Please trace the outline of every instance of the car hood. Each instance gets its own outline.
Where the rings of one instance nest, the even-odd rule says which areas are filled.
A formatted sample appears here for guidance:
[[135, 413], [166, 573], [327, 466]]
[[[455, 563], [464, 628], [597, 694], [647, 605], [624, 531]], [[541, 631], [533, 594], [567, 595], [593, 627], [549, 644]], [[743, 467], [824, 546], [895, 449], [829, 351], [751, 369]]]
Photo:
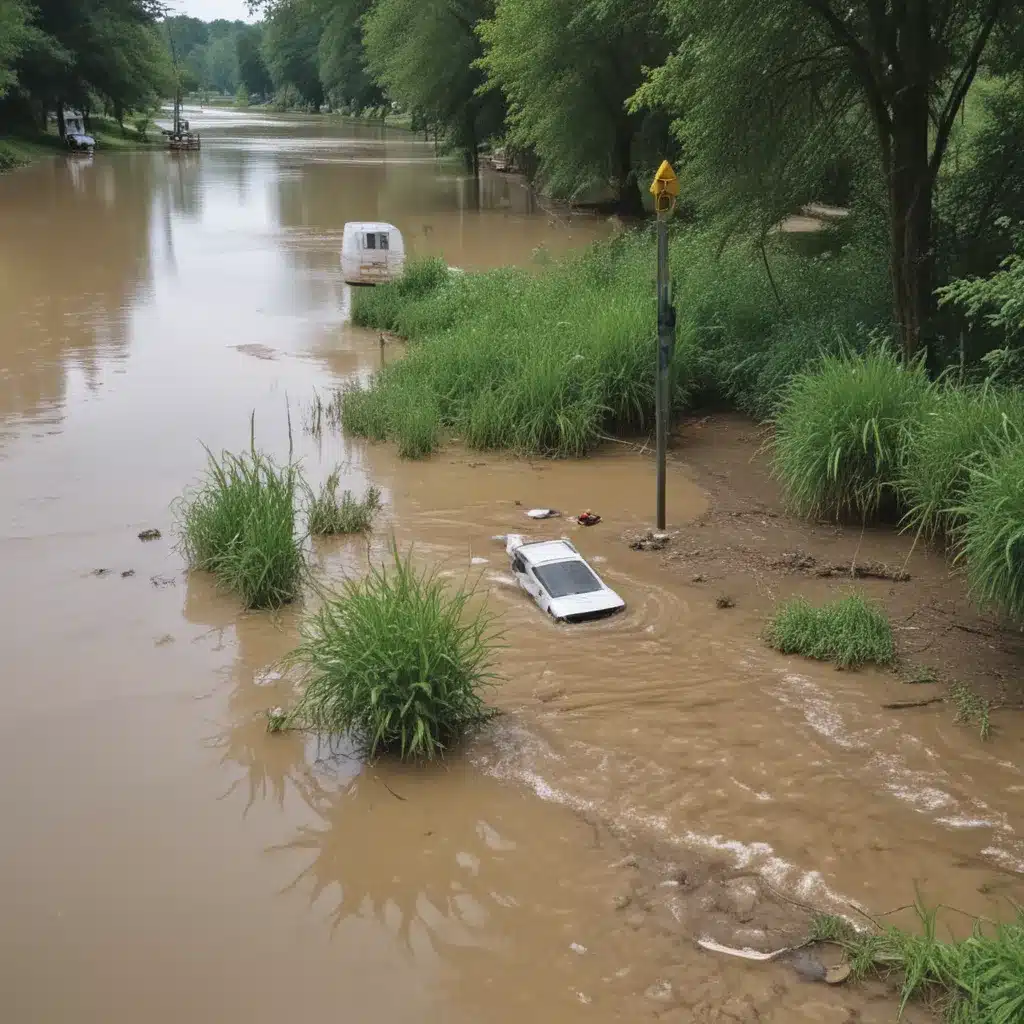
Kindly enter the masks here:
[[594, 592], [564, 597], [550, 600], [549, 610], [553, 617], [560, 619], [581, 615], [583, 616], [618, 610], [625, 606], [623, 599], [609, 588]]

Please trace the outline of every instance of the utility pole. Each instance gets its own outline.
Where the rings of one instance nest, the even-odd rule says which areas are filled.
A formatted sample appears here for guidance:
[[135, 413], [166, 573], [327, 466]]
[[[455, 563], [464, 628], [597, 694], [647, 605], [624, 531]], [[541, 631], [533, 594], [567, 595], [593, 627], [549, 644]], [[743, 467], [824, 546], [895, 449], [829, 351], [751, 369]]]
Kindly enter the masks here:
[[657, 217], [657, 327], [656, 426], [656, 525], [658, 530], [666, 529], [666, 458], [671, 402], [669, 370], [674, 352], [675, 336], [675, 310], [671, 302], [671, 286], [668, 258], [668, 219], [679, 192], [678, 178], [666, 159], [660, 166], [650, 187], [650, 191], [654, 197]]

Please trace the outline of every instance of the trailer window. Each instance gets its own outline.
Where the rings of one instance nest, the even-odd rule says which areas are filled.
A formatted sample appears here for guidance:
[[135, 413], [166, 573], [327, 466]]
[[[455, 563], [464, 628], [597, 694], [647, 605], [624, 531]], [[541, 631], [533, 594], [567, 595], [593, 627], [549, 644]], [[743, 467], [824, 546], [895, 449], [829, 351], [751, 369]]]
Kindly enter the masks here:
[[579, 560], [566, 560], [536, 567], [534, 571], [538, 580], [552, 598], [557, 598], [579, 594], [592, 593], [602, 589], [602, 584], [585, 563]]
[[389, 250], [389, 237], [386, 232], [379, 235], [379, 248], [385, 251]]
[[365, 233], [364, 249], [369, 250], [375, 250], [377, 247], [377, 233]]

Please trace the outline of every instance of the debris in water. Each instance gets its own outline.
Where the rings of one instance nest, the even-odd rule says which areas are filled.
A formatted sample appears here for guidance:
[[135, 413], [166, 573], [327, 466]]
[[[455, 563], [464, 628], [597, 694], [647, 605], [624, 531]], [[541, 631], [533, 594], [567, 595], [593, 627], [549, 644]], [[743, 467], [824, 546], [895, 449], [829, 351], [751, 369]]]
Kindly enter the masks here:
[[653, 984], [646, 989], [644, 994], [648, 998], [654, 1001], [661, 1002], [670, 1002], [674, 996], [672, 983], [664, 979]]
[[660, 532], [656, 532], [649, 529], [639, 535], [632, 538], [629, 542], [629, 548], [639, 551], [662, 550], [670, 543], [671, 538], [668, 533]]
[[602, 516], [592, 513], [589, 509], [577, 515], [576, 521], [579, 525], [586, 526], [590, 526], [595, 525], [601, 521]]
[[614, 863], [610, 866], [614, 869], [629, 867], [634, 868], [638, 868], [638, 862], [637, 857], [633, 854], [629, 854], [617, 862]]
[[696, 574], [691, 578], [691, 582], [696, 583], [703, 583], [707, 581], [707, 576], [704, 574]]
[[839, 984], [846, 980], [850, 977], [852, 969], [848, 962], [828, 967], [825, 974], [825, 983], [832, 985]]
[[160, 588], [176, 584], [175, 578], [161, 575], [155, 575], [150, 577], [150, 581], [153, 586]]
[[569, 948], [579, 955], [584, 955], [587, 951], [586, 947], [578, 943], [575, 942], [571, 943]]
[[528, 517], [539, 520], [553, 518], [560, 514], [558, 510], [549, 508], [535, 508], [529, 510], [525, 513]]
[[716, 600], [716, 607], [720, 609], [727, 609], [735, 607], [735, 601], [730, 595], [720, 595]]
[[162, 535], [160, 530], [156, 529], [146, 529], [138, 533], [138, 539], [144, 542], [160, 539]]
[[767, 953], [749, 948], [737, 948], [726, 946], [707, 936], [702, 936], [695, 941], [699, 947], [708, 951], [721, 953], [755, 961], [771, 961], [791, 951], [792, 947], [786, 947]]
[[278, 732], [283, 730], [286, 724], [287, 716], [283, 708], [279, 706], [272, 709], [267, 712], [268, 732]]
[[826, 967], [818, 958], [805, 951], [797, 951], [789, 961], [794, 971], [805, 981], [816, 982], [824, 981], [826, 977]]
[[471, 557], [471, 565], [478, 565], [487, 564], [489, 560], [485, 558], [479, 556]]
[[112, 570], [108, 568], [97, 568], [91, 571], [90, 575], [101, 577], [110, 574]]
[[121, 572], [121, 578], [127, 578], [132, 577], [136, 574], [134, 569], [128, 569], [130, 570], [125, 570]]

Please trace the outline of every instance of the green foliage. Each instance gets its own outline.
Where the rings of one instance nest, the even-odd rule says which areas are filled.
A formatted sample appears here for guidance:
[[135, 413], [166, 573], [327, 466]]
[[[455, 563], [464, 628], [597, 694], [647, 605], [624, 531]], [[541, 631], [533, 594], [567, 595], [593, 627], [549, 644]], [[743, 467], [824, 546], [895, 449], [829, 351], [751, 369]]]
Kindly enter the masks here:
[[807, 517], [856, 515], [864, 521], [895, 508], [903, 457], [912, 431], [932, 400], [928, 380], [920, 362], [905, 366], [887, 346], [874, 345], [863, 355], [825, 355], [817, 366], [796, 375], [790, 383], [775, 421], [774, 472], [782, 483], [788, 504], [798, 513]]
[[[486, 50], [480, 65], [487, 71], [489, 87], [503, 91], [509, 107], [507, 144], [537, 153], [540, 177], [554, 194], [571, 197], [615, 181], [621, 206], [634, 213], [640, 209], [640, 194], [636, 177], [634, 143], [643, 126], [644, 115], [628, 111], [625, 104], [641, 83], [643, 67], [659, 63], [669, 52], [657, 7], [624, 0], [497, 0], [492, 20], [482, 22], [478, 28]], [[658, 156], [647, 155], [654, 167], [665, 154], [665, 132]]]
[[815, 607], [802, 598], [795, 598], [781, 604], [766, 628], [765, 638], [769, 645], [785, 654], [796, 654], [833, 663], [842, 668], [853, 667], [866, 663], [889, 664], [895, 659], [895, 649], [892, 630], [883, 610], [855, 594]]
[[16, 63], [29, 39], [30, 7], [22, 0], [0, 0], [0, 99], [17, 83]]
[[[304, 105], [317, 110], [323, 102], [324, 96], [319, 73], [317, 55], [323, 23], [323, 12], [310, 0], [283, 0], [272, 7], [264, 24], [262, 54], [274, 86], [279, 107]], [[299, 100], [292, 100], [292, 93], [297, 93]]]
[[306, 484], [308, 504], [307, 510], [308, 532], [312, 535], [329, 535], [363, 533], [371, 529], [374, 518], [380, 507], [380, 490], [370, 485], [362, 499], [358, 499], [348, 490], [344, 490], [339, 501], [337, 492], [340, 484], [340, 470], [336, 468], [328, 476], [318, 493]]
[[1014, 921], [996, 925], [977, 921], [970, 937], [959, 941], [942, 942], [937, 936], [937, 910], [927, 910], [919, 902], [916, 907], [921, 929], [915, 934], [892, 926], [873, 934], [838, 935], [833, 939], [844, 949], [855, 975], [879, 974], [885, 977], [895, 974], [902, 977], [901, 1010], [914, 998], [938, 999], [950, 1024], [1014, 1024], [1024, 1018], [1024, 913], [1019, 913]]
[[476, 166], [478, 143], [501, 133], [505, 109], [499, 92], [480, 93], [484, 78], [476, 63], [483, 51], [475, 30], [478, 22], [492, 12], [491, 0], [463, 0], [457, 4], [447, 0], [377, 0], [363, 22], [363, 38], [367, 69], [388, 96], [441, 130], [453, 147], [463, 152], [471, 165]]
[[294, 519], [297, 493], [301, 482], [298, 467], [292, 462], [280, 467], [253, 446], [250, 452], [240, 455], [225, 452], [218, 458], [209, 452], [206, 477], [194, 493], [186, 495], [179, 504], [179, 529], [182, 547], [191, 568], [211, 572], [222, 586], [237, 593], [247, 608], [275, 608], [296, 598], [306, 566], [301, 541], [295, 534]]
[[980, 466], [971, 468], [971, 482], [963, 502], [953, 513], [962, 521], [956, 535], [958, 547], [957, 561], [965, 565], [972, 594], [982, 605], [995, 607], [1017, 621], [1024, 620], [1024, 449], [1018, 437], [1012, 437], [989, 453]]
[[334, 0], [328, 7], [318, 47], [318, 65], [320, 79], [326, 94], [335, 108], [345, 107], [355, 114], [366, 108], [383, 106], [385, 100], [384, 93], [367, 72], [364, 61], [363, 34], [363, 19], [372, 7], [372, 0]]
[[307, 671], [306, 689], [286, 721], [330, 733], [349, 733], [370, 752], [393, 752], [404, 758], [434, 758], [489, 716], [480, 693], [495, 680], [491, 667], [495, 640], [485, 608], [471, 609], [472, 592], [463, 588], [450, 589], [436, 573], [415, 571], [409, 555], [403, 558], [393, 544], [391, 566], [373, 566], [365, 579], [351, 580], [304, 625], [302, 642], [292, 658]]
[[[539, 273], [508, 269], [481, 274], [443, 275], [411, 265], [412, 281], [433, 280], [443, 282], [423, 292], [402, 294], [403, 283], [356, 294], [354, 312], [357, 322], [389, 327], [416, 341], [406, 356], [380, 371], [368, 389], [346, 392], [342, 405], [344, 429], [367, 436], [393, 438], [408, 455], [431, 451], [442, 428], [458, 434], [472, 447], [559, 456], [579, 456], [593, 447], [607, 429], [648, 429], [653, 421], [655, 364], [652, 355], [654, 269], [650, 239], [626, 236], [551, 264]], [[680, 350], [671, 368], [676, 406], [686, 399], [686, 354]]]
[[900, 489], [907, 510], [906, 525], [930, 539], [939, 536], [950, 537], [964, 522], [959, 511], [966, 499], [972, 471], [981, 468], [1002, 443], [1018, 440], [1024, 430], [1024, 395], [1015, 390], [1003, 390], [987, 385], [981, 387], [957, 386], [945, 382], [935, 389], [932, 402], [914, 431], [913, 443], [908, 446]]
[[254, 94], [262, 98], [270, 94], [273, 84], [262, 54], [262, 25], [240, 27], [235, 37], [236, 58], [240, 83], [240, 87], [245, 89], [247, 96]]

